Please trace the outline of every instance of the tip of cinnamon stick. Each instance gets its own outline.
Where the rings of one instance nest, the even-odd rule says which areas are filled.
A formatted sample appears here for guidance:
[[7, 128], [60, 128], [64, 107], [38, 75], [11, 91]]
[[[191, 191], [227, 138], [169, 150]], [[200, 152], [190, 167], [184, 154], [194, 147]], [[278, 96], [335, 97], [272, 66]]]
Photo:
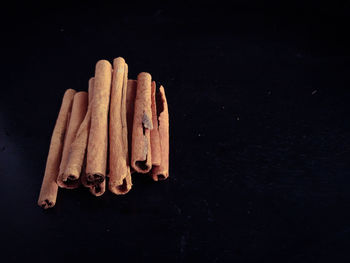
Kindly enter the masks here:
[[112, 189], [110, 189], [111, 192], [117, 195], [124, 195], [128, 193], [131, 189], [131, 187], [129, 187], [123, 184], [124, 185], [117, 186]]
[[102, 183], [105, 179], [103, 175], [99, 174], [88, 174], [87, 177], [87, 181], [93, 183]]
[[123, 195], [127, 193], [131, 190], [132, 186], [132, 184], [130, 180], [129, 179], [129, 184], [127, 178], [124, 178], [122, 182], [123, 183], [118, 185], [115, 183], [113, 183], [110, 179], [109, 184], [109, 190], [115, 194], [119, 195]]
[[80, 183], [79, 178], [71, 174], [66, 174], [62, 173], [61, 175], [60, 173], [57, 179], [57, 183], [59, 187], [69, 189], [74, 189], [78, 187]]
[[69, 175], [66, 180], [63, 181], [63, 183], [65, 186], [65, 187], [70, 189], [77, 188], [79, 185], [80, 181], [75, 176], [71, 175]]
[[137, 161], [136, 160], [135, 165], [138, 169], [136, 169], [138, 173], [139, 172], [144, 173], [149, 171], [151, 168], [151, 167], [147, 165], [147, 160], [143, 161]]
[[125, 59], [122, 57], [118, 57], [114, 59], [113, 61], [114, 65], [116, 63], [125, 63]]
[[102, 66], [103, 67], [112, 67], [111, 63], [107, 60], [101, 59], [103, 60], [100, 60], [96, 63], [96, 67]]
[[131, 188], [131, 186], [128, 186], [125, 181], [126, 180], [124, 180], [122, 185], [118, 186], [117, 189], [120, 194], [124, 194], [128, 192], [129, 192], [129, 191]]
[[40, 201], [39, 200], [38, 205], [44, 209], [47, 209], [52, 207], [56, 204], [54, 202], [47, 200], [49, 199], [44, 199], [46, 200]]
[[159, 174], [156, 176], [158, 179], [158, 181], [165, 180], [167, 177], [163, 174]]
[[152, 179], [155, 181], [161, 181], [166, 180], [169, 176], [168, 172], [164, 171], [163, 172], [153, 173], [152, 175]]
[[165, 90], [163, 86], [161, 85], [160, 84], [159, 91], [159, 93], [163, 96], [161, 97], [165, 97]]
[[151, 74], [147, 72], [142, 72], [138, 74], [138, 79], [141, 78], [147, 78], [152, 79]]
[[67, 93], [72, 93], [72, 92], [76, 93], [76, 90], [72, 89], [68, 89], [64, 92]]
[[86, 177], [86, 181], [85, 183], [83, 182], [84, 185], [90, 188], [90, 192], [96, 196], [98, 196], [102, 195], [105, 191], [105, 176], [101, 174], [93, 173], [95, 174], [87, 174]]

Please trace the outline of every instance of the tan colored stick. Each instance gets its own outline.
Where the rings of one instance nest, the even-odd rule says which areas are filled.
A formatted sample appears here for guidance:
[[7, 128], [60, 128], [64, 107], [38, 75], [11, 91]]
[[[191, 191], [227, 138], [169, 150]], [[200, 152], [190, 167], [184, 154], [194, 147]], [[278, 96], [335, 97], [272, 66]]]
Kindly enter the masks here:
[[109, 131], [109, 190], [116, 194], [126, 194], [131, 188], [131, 180], [128, 156], [127, 124], [126, 105], [127, 78], [128, 72], [127, 65], [122, 57], [114, 59], [113, 66], [111, 97], [110, 108]]
[[81, 173], [80, 180], [83, 186], [88, 187], [86, 188], [91, 188], [91, 183], [89, 186], [87, 179], [86, 169], [87, 153], [88, 141], [91, 124], [91, 118], [92, 104], [94, 85], [94, 77], [90, 78], [88, 83], [89, 87], [88, 91], [89, 103], [88, 110], [86, 118], [87, 118], [87, 125], [86, 129], [84, 133], [86, 134], [86, 142], [85, 155], [83, 159], [83, 163], [81, 169]]
[[168, 170], [169, 172], [169, 121], [168, 106], [163, 86], [160, 87], [159, 93], [157, 93], [157, 109], [159, 117], [158, 116], [159, 126], [159, 131], [161, 151], [161, 162], [160, 166], [153, 166], [151, 173], [154, 181], [165, 180], [169, 175]]
[[66, 129], [68, 114], [71, 110], [72, 106], [73, 98], [76, 92], [76, 91], [72, 89], [68, 89], [64, 94], [60, 110], [56, 122], [51, 139], [49, 152], [47, 159], [45, 172], [38, 201], [38, 205], [45, 209], [55, 206], [57, 196], [58, 186], [56, 182], [59, 170], [59, 167], [61, 159], [64, 141]]
[[91, 125], [89, 134], [87, 156], [86, 170], [88, 183], [92, 185], [91, 191], [94, 195], [99, 196], [105, 192], [105, 181], [107, 158], [108, 134], [108, 114], [110, 94], [112, 71], [112, 66], [108, 61], [104, 60], [97, 61], [95, 72], [94, 88], [91, 113]]
[[67, 166], [69, 159], [69, 153], [73, 142], [76, 136], [78, 130], [86, 114], [87, 109], [88, 97], [88, 93], [83, 91], [75, 94], [73, 101], [73, 104], [65, 140], [64, 145], [60, 167], [59, 174], [57, 179], [57, 183], [60, 187], [64, 188], [73, 189], [79, 187], [79, 180], [77, 180], [73, 177], [69, 177], [64, 175], [65, 170]]
[[152, 165], [157, 165], [158, 167], [161, 163], [161, 156], [160, 139], [159, 135], [158, 122], [156, 104], [155, 97], [156, 89], [156, 85], [155, 81], [152, 81], [151, 92], [151, 98], [152, 118], [153, 128], [150, 133], [151, 145], [151, 147]]
[[63, 177], [63, 181], [78, 181], [80, 175], [82, 179], [81, 181], [86, 183], [86, 180], [83, 179], [84, 172], [81, 176], [83, 169], [84, 161], [86, 157], [86, 151], [91, 120], [91, 104], [92, 94], [93, 90], [94, 78], [90, 78], [89, 83], [89, 89], [88, 96], [89, 100], [88, 109], [82, 122], [78, 130], [75, 138], [72, 144], [71, 144], [68, 161]]
[[151, 97], [151, 74], [142, 72], [138, 75], [136, 96], [135, 100], [134, 111], [133, 132], [132, 137], [132, 160], [131, 164], [135, 171], [141, 173], [147, 173], [150, 171], [152, 164], [151, 150], [150, 139], [150, 131], [153, 127], [152, 122]]
[[[129, 164], [131, 159], [132, 145], [132, 136], [133, 126], [134, 110], [135, 96], [136, 98], [137, 81], [135, 80], [128, 80], [127, 83], [126, 107], [127, 120], [128, 138], [128, 156]], [[132, 173], [136, 171], [131, 167], [130, 166], [130, 172]]]

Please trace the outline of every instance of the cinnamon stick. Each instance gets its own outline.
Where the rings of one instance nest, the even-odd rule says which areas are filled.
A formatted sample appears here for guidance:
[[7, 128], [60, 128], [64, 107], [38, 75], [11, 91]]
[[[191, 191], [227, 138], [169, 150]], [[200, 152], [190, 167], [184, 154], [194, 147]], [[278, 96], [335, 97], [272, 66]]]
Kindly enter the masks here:
[[91, 120], [91, 104], [94, 81], [94, 78], [90, 78], [89, 83], [88, 100], [89, 100], [88, 104], [88, 108], [84, 118], [77, 132], [74, 140], [71, 145], [67, 164], [63, 176], [63, 181], [68, 181], [69, 180], [73, 182], [78, 180], [81, 176], [81, 181], [86, 184], [86, 180], [83, 179], [83, 174], [81, 174], [83, 170], [84, 163], [86, 156], [86, 151]]
[[152, 116], [152, 120], [153, 128], [150, 133], [151, 147], [152, 165], [157, 165], [158, 167], [161, 163], [161, 155], [160, 140], [158, 126], [157, 112], [156, 105], [155, 92], [156, 94], [156, 85], [155, 81], [152, 81], [151, 88], [151, 102]]
[[128, 67], [123, 58], [119, 57], [119, 58], [114, 59], [113, 65], [114, 67], [112, 77], [111, 99], [110, 104], [109, 140], [109, 190], [116, 194], [126, 194], [130, 190], [132, 185], [131, 180], [130, 169], [128, 155], [127, 120], [126, 105], [127, 85]]
[[76, 92], [76, 91], [72, 89], [68, 89], [65, 93], [63, 97], [62, 103], [60, 109], [53, 132], [51, 139], [49, 151], [47, 159], [45, 171], [38, 201], [38, 205], [45, 209], [49, 208], [54, 206], [56, 202], [58, 187], [56, 180], [59, 172], [59, 167], [61, 159], [66, 129], [67, 124], [68, 114], [71, 110], [72, 106], [73, 98]]
[[[133, 126], [134, 110], [134, 106], [136, 94], [137, 85], [137, 81], [129, 79], [127, 82], [126, 106], [127, 123], [128, 135], [128, 153], [129, 163], [131, 159], [132, 145], [132, 136]], [[131, 165], [130, 170], [131, 173], [135, 172]]]
[[148, 173], [152, 166], [151, 150], [150, 137], [150, 132], [153, 128], [152, 121], [151, 98], [151, 74], [143, 72], [138, 75], [137, 84], [137, 88], [134, 109], [133, 131], [132, 136], [132, 154], [131, 156], [132, 160], [131, 164], [135, 171], [141, 173]]
[[58, 185], [63, 188], [73, 189], [79, 187], [79, 180], [77, 180], [73, 177], [69, 177], [64, 175], [65, 170], [67, 166], [69, 159], [69, 154], [71, 146], [76, 136], [78, 130], [86, 114], [87, 106], [87, 100], [88, 96], [87, 92], [82, 91], [75, 94], [73, 101], [72, 109], [65, 139], [62, 156], [59, 173], [58, 175], [57, 182]]
[[159, 166], [154, 165], [151, 172], [152, 177], [154, 181], [165, 180], [169, 175], [168, 170], [169, 172], [169, 121], [168, 106], [165, 93], [163, 86], [160, 86], [159, 93], [157, 93], [157, 100], [156, 104], [157, 106], [158, 116], [159, 128], [158, 126], [159, 133], [161, 153], [161, 162]]
[[107, 159], [108, 127], [108, 113], [109, 105], [112, 70], [111, 64], [105, 60], [99, 60], [96, 65], [94, 81], [94, 89], [92, 101], [91, 118], [91, 125], [89, 134], [87, 156], [86, 172], [87, 176], [87, 182], [91, 186], [90, 190], [94, 195], [99, 196], [105, 192], [105, 180]]

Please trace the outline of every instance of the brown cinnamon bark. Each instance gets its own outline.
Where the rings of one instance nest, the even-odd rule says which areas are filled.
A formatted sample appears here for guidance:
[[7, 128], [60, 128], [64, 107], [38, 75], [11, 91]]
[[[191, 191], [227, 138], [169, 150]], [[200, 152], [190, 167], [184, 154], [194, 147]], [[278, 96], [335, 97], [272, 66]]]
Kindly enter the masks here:
[[56, 122], [51, 139], [49, 151], [46, 164], [45, 172], [38, 201], [38, 205], [45, 209], [49, 208], [54, 206], [56, 202], [58, 187], [56, 180], [59, 172], [59, 167], [61, 159], [67, 125], [68, 114], [71, 110], [72, 106], [73, 98], [76, 92], [76, 91], [72, 89], [68, 89], [64, 94], [60, 110]]
[[137, 84], [137, 88], [134, 109], [133, 131], [132, 136], [132, 153], [131, 157], [132, 159], [131, 164], [135, 171], [141, 173], [147, 173], [150, 171], [152, 164], [151, 150], [150, 137], [150, 132], [153, 128], [152, 121], [151, 98], [151, 74], [142, 72], [138, 75]]
[[94, 88], [91, 113], [91, 125], [89, 134], [87, 156], [86, 172], [87, 176], [87, 183], [91, 186], [90, 190], [94, 195], [99, 196], [105, 192], [105, 180], [107, 159], [108, 129], [108, 114], [110, 95], [112, 68], [111, 64], [105, 60], [99, 60], [96, 65], [94, 81]]
[[156, 85], [155, 81], [152, 81], [151, 90], [151, 98], [152, 118], [153, 128], [150, 133], [151, 147], [152, 165], [157, 165], [158, 167], [161, 163], [161, 155], [160, 140], [158, 126], [158, 122], [156, 104], [155, 94], [156, 92]]
[[89, 132], [90, 128], [91, 118], [91, 102], [94, 82], [94, 78], [89, 79], [89, 88], [88, 97], [89, 99], [88, 108], [84, 118], [77, 132], [74, 140], [71, 145], [67, 164], [63, 176], [63, 181], [69, 181], [73, 182], [78, 185], [79, 179], [81, 175], [81, 180], [84, 185], [86, 185], [86, 180], [83, 179], [83, 175], [86, 179], [85, 173], [82, 174], [83, 169], [84, 165], [84, 161], [86, 161], [86, 152]]
[[73, 142], [76, 136], [78, 130], [86, 114], [87, 109], [88, 97], [87, 92], [79, 92], [75, 94], [73, 101], [72, 109], [69, 122], [65, 140], [63, 150], [60, 167], [59, 174], [57, 179], [57, 183], [60, 187], [64, 188], [73, 189], [78, 187], [80, 182], [73, 177], [69, 177], [64, 174], [66, 168], [69, 160], [69, 153]]
[[85, 154], [84, 158], [83, 159], [81, 170], [80, 180], [83, 186], [88, 187], [86, 188], [91, 188], [91, 183], [89, 186], [87, 180], [86, 167], [87, 153], [88, 141], [91, 124], [91, 114], [94, 85], [94, 77], [90, 78], [88, 83], [89, 87], [88, 92], [89, 101], [88, 110], [86, 118], [86, 124], [85, 131], [83, 132], [86, 137]]
[[169, 172], [169, 121], [168, 106], [165, 94], [164, 87], [160, 86], [159, 94], [157, 92], [157, 109], [158, 113], [159, 131], [160, 142], [161, 154], [161, 162], [159, 166], [153, 166], [151, 173], [152, 177], [154, 181], [165, 180], [169, 175], [168, 170]]
[[125, 114], [124, 112], [125, 117], [124, 126], [125, 132], [127, 136], [124, 137], [124, 143], [126, 151], [127, 164], [128, 168], [128, 174], [127, 174], [125, 183], [125, 189], [129, 189], [128, 190], [123, 192], [127, 193], [131, 189], [132, 185], [132, 179], [131, 175], [133, 172], [133, 170], [130, 163], [131, 161], [131, 149], [129, 152], [129, 147], [131, 144], [131, 139], [129, 142], [129, 133], [132, 133], [132, 129], [131, 131], [129, 131], [128, 126], [128, 114], [132, 113], [128, 112], [128, 108], [129, 106], [127, 105], [128, 101], [128, 95], [130, 95], [127, 90], [128, 88], [128, 64], [126, 64], [126, 74], [124, 78], [124, 84], [123, 84], [125, 88], [123, 89], [124, 95], [122, 96], [126, 97], [125, 102], [124, 100], [125, 106]]
[[[131, 161], [132, 143], [133, 120], [134, 116], [134, 105], [136, 96], [137, 82], [136, 80], [128, 80], [127, 83], [126, 107], [127, 115], [127, 119], [128, 139], [128, 154], [129, 162]], [[130, 166], [130, 170], [131, 174], [135, 171], [132, 166]]]
[[109, 131], [109, 190], [116, 194], [126, 194], [132, 187], [128, 155], [127, 122], [126, 103], [128, 67], [123, 58], [119, 57], [119, 58], [114, 59], [113, 66], [111, 97], [110, 108]]

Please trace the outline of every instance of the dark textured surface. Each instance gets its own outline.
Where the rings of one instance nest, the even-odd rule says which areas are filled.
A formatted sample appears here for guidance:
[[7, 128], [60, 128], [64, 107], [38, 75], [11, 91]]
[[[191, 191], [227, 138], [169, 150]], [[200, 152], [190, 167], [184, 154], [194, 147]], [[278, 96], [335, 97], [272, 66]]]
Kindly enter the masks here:
[[[4, 21], [6, 37], [3, 48], [0, 117], [0, 175], [3, 188], [0, 192], [2, 256], [5, 262], [32, 259], [48, 262], [63, 262], [70, 258], [75, 260], [141, 262], [161, 261], [166, 262], [296, 262], [349, 262], [350, 228], [350, 164], [349, 83], [350, 61], [345, 22], [349, 6], [342, 3], [322, 6], [318, 4], [282, 6], [253, 4], [249, 6], [240, 1], [233, 9], [205, 6], [199, 11], [195, 5], [180, 10], [177, 3], [135, 8], [124, 6], [114, 9], [107, 6], [70, 6], [64, 4], [45, 9], [24, 6], [5, 10], [9, 18]], [[144, 176], [133, 177], [134, 187], [127, 196], [116, 196], [108, 192], [98, 199], [84, 189], [59, 191], [56, 207], [48, 211], [41, 210], [36, 204], [44, 171], [51, 134], [65, 89], [87, 90], [88, 79], [93, 75], [95, 62], [100, 59], [111, 59], [123, 55], [129, 66], [129, 78], [136, 78], [138, 72], [149, 71], [157, 82], [165, 86], [170, 112], [170, 179], [157, 183]]]

